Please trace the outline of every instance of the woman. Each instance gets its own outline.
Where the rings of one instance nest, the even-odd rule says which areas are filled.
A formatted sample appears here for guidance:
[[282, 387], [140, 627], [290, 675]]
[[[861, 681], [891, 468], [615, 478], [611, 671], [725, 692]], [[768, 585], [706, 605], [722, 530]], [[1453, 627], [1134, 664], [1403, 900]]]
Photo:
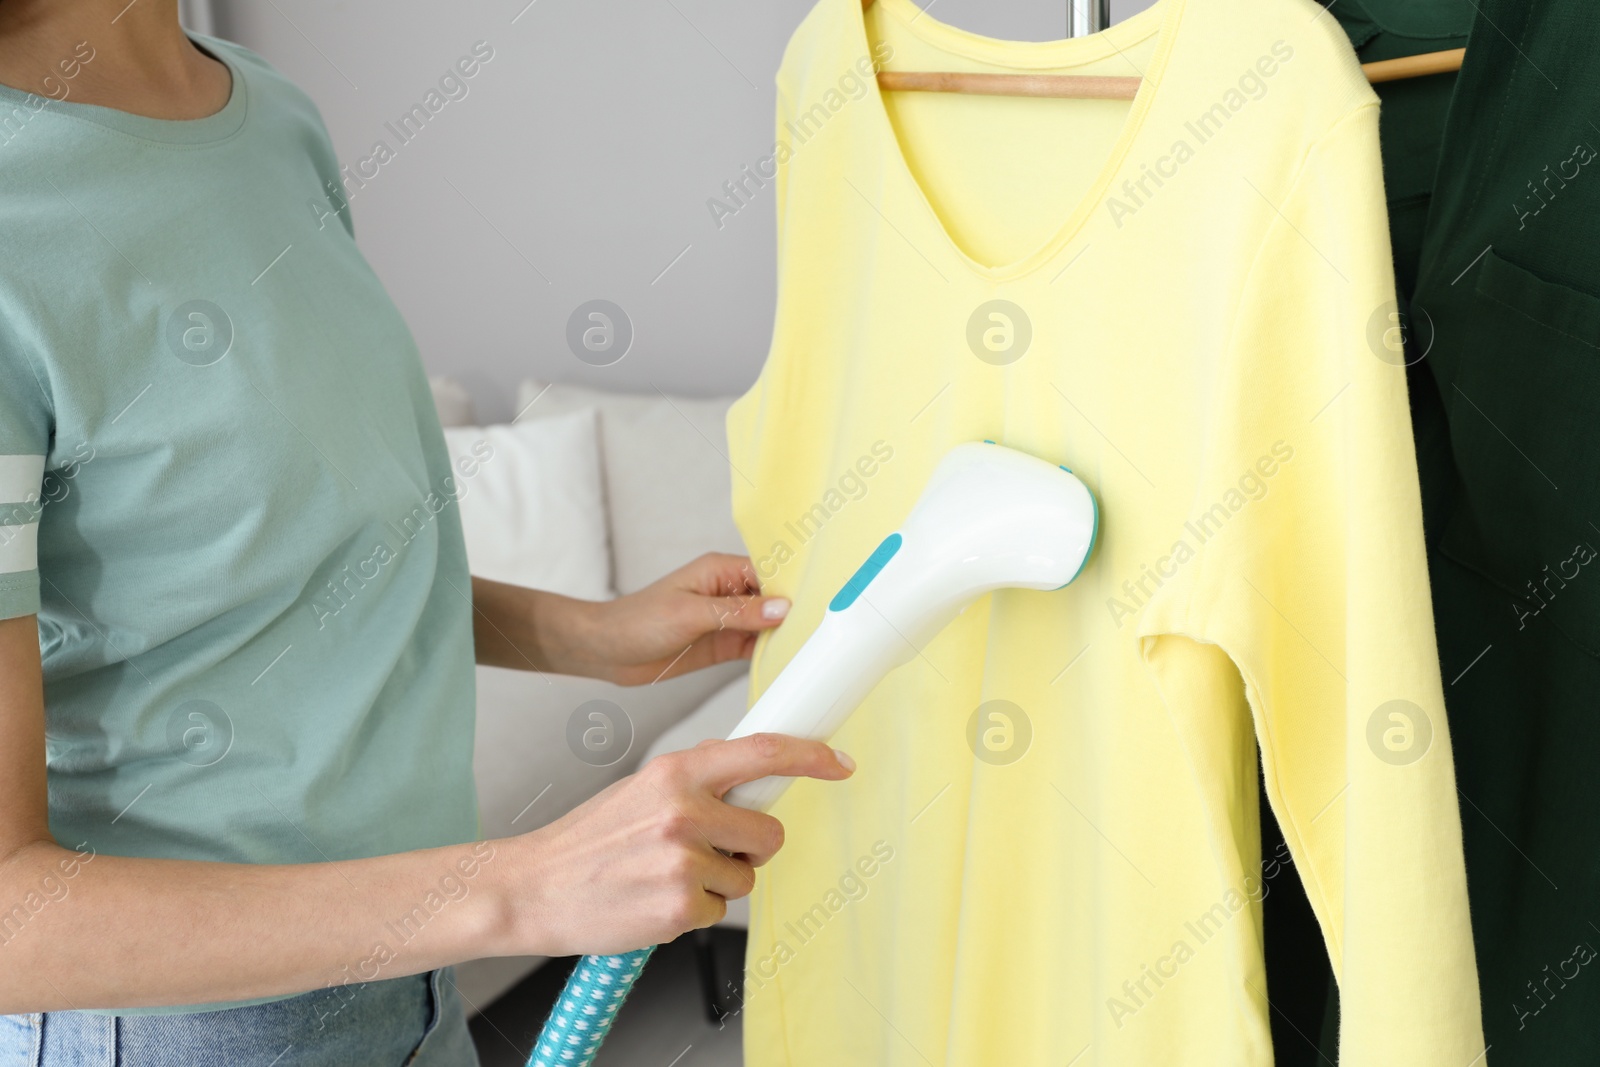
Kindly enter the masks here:
[[0, 1014], [0, 1059], [7, 1063], [242, 1064], [455, 1064], [475, 1061], [447, 967], [483, 955], [620, 952], [714, 923], [782, 842], [777, 821], [720, 802], [729, 787], [770, 773], [844, 779], [851, 762], [822, 745], [767, 736], [714, 744], [658, 760], [561, 819], [521, 837], [478, 843], [472, 783], [472, 662], [599, 677], [633, 685], [749, 654], [757, 633], [780, 622], [787, 603], [761, 597], [745, 559], [707, 556], [634, 596], [597, 604], [469, 578], [453, 496], [476, 468], [450, 465], [412, 339], [353, 242], [336, 159], [313, 105], [252, 53], [180, 30], [175, 0], [0, 0], [0, 666]]

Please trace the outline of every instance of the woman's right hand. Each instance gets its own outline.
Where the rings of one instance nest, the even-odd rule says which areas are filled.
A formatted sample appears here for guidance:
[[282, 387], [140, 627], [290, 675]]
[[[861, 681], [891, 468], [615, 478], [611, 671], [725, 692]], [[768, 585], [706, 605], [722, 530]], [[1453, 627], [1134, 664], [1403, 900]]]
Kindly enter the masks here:
[[[725, 804], [720, 798], [735, 785], [775, 773], [841, 780], [851, 768], [821, 743], [771, 735], [716, 742], [660, 758], [552, 824], [518, 837], [327, 862], [259, 864], [145, 858], [96, 853], [92, 843], [59, 845], [49, 833], [43, 683], [36, 618], [0, 619], [0, 910], [0, 1014], [197, 1004], [271, 997], [426, 972], [465, 960], [497, 955], [613, 953], [659, 943], [721, 918], [727, 899], [749, 892], [753, 868], [767, 861], [783, 841], [777, 820]], [[343, 852], [360, 852], [365, 842], [344, 842]]]
[[661, 756], [550, 824], [505, 844], [528, 856], [527, 865], [518, 864], [517, 884], [507, 886], [516, 941], [547, 955], [614, 954], [670, 941], [688, 930], [710, 926], [724, 917], [727, 901], [748, 894], [754, 885], [753, 869], [766, 863], [783, 844], [783, 827], [775, 817], [729, 805], [721, 799], [732, 787], [770, 775], [804, 776], [827, 780], [847, 779], [855, 767], [848, 757], [819, 742], [772, 734], [758, 734], [731, 741], [708, 741], [693, 749]]

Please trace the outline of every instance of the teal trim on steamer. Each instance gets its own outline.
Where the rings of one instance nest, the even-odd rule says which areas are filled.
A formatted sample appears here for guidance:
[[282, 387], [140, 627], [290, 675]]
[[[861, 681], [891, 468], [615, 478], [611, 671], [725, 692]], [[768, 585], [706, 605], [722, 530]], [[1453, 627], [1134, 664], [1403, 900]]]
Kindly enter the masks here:
[[[1086, 567], [1093, 554], [1098, 538], [1099, 516], [1098, 497], [1090, 489], [1089, 493], [1092, 510], [1092, 523], [1090, 544], [1078, 569], [1059, 589], [1064, 589], [1078, 578]], [[1061, 469], [1068, 470], [1064, 465]]]
[[845, 610], [853, 603], [888, 562], [898, 551], [903, 542], [901, 534], [897, 532], [888, 536], [874, 551], [838, 592], [828, 606], [828, 610], [835, 612]]

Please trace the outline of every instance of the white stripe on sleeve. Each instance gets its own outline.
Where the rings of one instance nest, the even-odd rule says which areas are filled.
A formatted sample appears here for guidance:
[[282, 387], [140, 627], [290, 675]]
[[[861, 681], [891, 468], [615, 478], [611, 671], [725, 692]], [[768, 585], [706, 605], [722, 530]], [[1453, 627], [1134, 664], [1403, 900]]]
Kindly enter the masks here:
[[0, 455], [0, 503], [17, 503], [37, 499], [42, 485], [45, 457], [41, 455]]
[[37, 522], [22, 525], [0, 526], [0, 574], [5, 574], [30, 571], [37, 568], [37, 536], [39, 527]]

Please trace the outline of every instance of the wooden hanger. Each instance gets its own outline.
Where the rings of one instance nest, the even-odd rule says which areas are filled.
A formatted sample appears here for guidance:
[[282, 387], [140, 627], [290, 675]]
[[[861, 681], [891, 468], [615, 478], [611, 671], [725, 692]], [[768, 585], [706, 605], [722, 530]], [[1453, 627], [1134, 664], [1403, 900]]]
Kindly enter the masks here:
[[[881, 89], [891, 91], [919, 91], [984, 95], [1059, 98], [1134, 99], [1141, 82], [1140, 77], [1033, 74], [1007, 74], [964, 72], [880, 71], [876, 78]], [[1372, 84], [1460, 70], [1466, 49], [1459, 48], [1363, 64], [1362, 70]], [[875, 0], [863, 0], [863, 10], [869, 9]]]

